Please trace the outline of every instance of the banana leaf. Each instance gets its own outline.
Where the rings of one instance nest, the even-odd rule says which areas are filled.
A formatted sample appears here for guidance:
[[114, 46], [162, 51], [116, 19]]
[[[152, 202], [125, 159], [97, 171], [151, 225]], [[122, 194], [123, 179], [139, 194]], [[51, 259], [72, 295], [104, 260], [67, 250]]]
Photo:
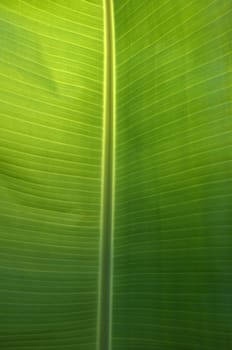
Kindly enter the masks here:
[[0, 307], [0, 349], [5, 350], [226, 350], [232, 349], [232, 182], [231, 53], [232, 4], [230, 0], [179, 1], [161, 0], [0, 0]]

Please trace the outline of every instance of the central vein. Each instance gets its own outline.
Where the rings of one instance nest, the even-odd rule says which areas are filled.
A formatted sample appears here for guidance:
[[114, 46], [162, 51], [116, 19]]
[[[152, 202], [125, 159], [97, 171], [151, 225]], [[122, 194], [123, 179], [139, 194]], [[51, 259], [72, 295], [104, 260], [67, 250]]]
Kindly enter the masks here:
[[112, 317], [111, 313], [112, 305], [112, 289], [113, 249], [113, 223], [114, 201], [114, 183], [115, 133], [115, 62], [114, 39], [114, 27], [113, 0], [104, 0], [104, 32], [105, 34], [104, 41], [104, 125], [103, 158], [102, 198], [102, 210], [101, 233], [101, 253], [100, 276], [99, 304], [98, 341], [98, 350], [111, 350], [111, 322]]

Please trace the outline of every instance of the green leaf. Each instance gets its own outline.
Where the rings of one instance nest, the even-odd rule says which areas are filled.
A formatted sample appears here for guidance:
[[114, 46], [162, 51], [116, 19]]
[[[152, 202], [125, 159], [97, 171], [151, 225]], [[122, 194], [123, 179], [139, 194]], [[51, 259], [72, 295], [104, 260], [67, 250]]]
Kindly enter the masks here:
[[1, 283], [0, 302], [1, 306], [0, 331], [0, 348], [4, 350], [13, 349], [96, 349], [98, 298], [100, 217], [101, 205], [101, 180], [103, 92], [104, 67], [103, 18], [102, 9], [99, 3], [84, 1], [1, 1], [1, 51], [0, 64], [1, 86], [0, 98], [1, 104], [1, 133], [0, 137], [1, 155], [0, 201], [1, 253], [0, 263]]
[[232, 176], [231, 159], [231, 41], [232, 5], [230, 0], [179, 1], [99, 0], [0, 0], [1, 49], [0, 60], [0, 240], [0, 348], [4, 350], [77, 350], [228, 350], [232, 348], [231, 217]]
[[114, 269], [113, 350], [226, 350], [232, 348], [231, 251], [232, 242], [231, 233], [232, 165], [231, 73], [231, 39], [232, 1], [135, 1], [115, 1], [116, 54], [117, 70], [117, 93], [116, 206], [115, 220]]

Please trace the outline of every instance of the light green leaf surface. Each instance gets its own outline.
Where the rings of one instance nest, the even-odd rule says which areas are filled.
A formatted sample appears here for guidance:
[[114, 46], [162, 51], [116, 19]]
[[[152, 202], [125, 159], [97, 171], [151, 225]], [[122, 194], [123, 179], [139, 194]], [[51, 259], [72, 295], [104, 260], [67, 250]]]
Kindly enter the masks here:
[[[232, 197], [231, 40], [232, 5], [230, 0], [183, 1], [117, 0], [0, 0], [0, 264], [0, 350], [94, 350], [230, 350], [232, 346], [232, 326], [231, 201]], [[114, 5], [114, 15], [105, 9]], [[115, 30], [109, 31], [110, 24], [115, 24]]]
[[5, 1], [1, 0], [1, 36], [0, 43], [1, 51], [0, 64], [1, 86], [0, 96], [1, 106], [1, 124], [0, 139], [1, 155], [0, 202], [0, 242], [1, 246], [0, 269], [1, 276], [0, 301], [1, 307], [0, 330], [0, 346], [1, 350], [30, 349], [73, 349], [88, 350], [96, 348], [96, 330], [98, 302], [98, 271], [100, 226], [101, 180], [103, 74], [103, 20], [101, 2], [74, 1]]

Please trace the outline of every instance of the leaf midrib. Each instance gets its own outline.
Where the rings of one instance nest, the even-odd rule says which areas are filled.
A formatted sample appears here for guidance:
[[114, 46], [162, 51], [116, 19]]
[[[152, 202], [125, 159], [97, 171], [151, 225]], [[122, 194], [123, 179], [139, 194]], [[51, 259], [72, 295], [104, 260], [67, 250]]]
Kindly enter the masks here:
[[101, 226], [100, 258], [99, 291], [98, 329], [97, 350], [107, 350], [111, 349], [111, 337], [112, 281], [113, 255], [113, 228], [114, 186], [115, 132], [115, 58], [114, 25], [113, 0], [104, 0], [104, 97], [103, 140], [102, 182], [102, 203]]

